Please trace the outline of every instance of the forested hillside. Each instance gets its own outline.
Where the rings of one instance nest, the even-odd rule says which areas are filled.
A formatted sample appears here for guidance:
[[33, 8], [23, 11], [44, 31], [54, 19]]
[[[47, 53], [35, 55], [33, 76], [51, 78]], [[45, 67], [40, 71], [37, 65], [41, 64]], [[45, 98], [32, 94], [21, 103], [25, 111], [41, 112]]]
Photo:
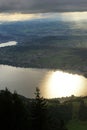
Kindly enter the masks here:
[[[65, 98], [65, 101], [64, 100], [64, 98], [48, 99], [44, 99], [44, 98], [40, 96], [40, 90], [37, 88], [36, 87], [35, 98], [33, 99], [29, 99], [24, 97], [17, 94], [17, 92], [11, 93], [8, 89], [0, 91], [0, 115], [1, 119], [0, 120], [2, 128], [5, 129], [5, 128], [10, 130], [12, 129], [16, 130], [19, 129], [23, 130], [28, 129], [33, 130], [31, 129], [45, 130], [43, 129], [50, 130], [77, 130], [75, 129], [79, 128], [79, 122], [80, 124], [81, 130], [85, 130], [87, 126], [85, 123], [86, 123], [87, 121], [87, 97], [77, 97], [73, 96]], [[63, 102], [61, 102], [62, 100]], [[77, 121], [77, 125], [76, 123]], [[85, 124], [85, 127], [84, 125]]]

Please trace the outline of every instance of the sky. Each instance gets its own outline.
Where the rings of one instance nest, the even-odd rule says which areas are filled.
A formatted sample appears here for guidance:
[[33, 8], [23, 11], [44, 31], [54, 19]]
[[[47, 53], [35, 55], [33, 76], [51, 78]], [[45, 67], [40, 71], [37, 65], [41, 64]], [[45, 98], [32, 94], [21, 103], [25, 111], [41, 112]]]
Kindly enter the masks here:
[[[65, 20], [65, 16], [66, 16], [66, 20], [69, 19], [69, 20], [71, 19], [72, 21], [72, 18], [76, 20], [83, 19], [86, 17], [87, 13], [87, 0], [0, 0], [0, 25], [1, 23], [1, 22], [8, 21], [17, 21], [33, 19], [40, 18], [47, 18], [45, 17], [50, 18], [48, 17], [56, 18], [60, 18]], [[67, 13], [69, 12], [73, 12], [71, 14]], [[83, 13], [80, 12], [85, 12]], [[61, 14], [58, 13], [63, 13]]]
[[69, 12], [78, 11], [87, 11], [87, 0], [0, 0], [0, 12], [16, 12], [31, 13], [40, 13], [55, 12], [60, 12], [71, 11]]

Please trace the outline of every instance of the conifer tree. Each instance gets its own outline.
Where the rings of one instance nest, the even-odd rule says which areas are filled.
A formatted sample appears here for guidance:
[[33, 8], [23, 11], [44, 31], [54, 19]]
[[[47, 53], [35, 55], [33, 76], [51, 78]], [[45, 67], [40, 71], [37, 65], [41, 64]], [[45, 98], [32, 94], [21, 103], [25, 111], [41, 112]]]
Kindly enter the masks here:
[[40, 96], [40, 92], [39, 88], [36, 88], [35, 99], [32, 106], [32, 129], [35, 130], [44, 130], [45, 129], [46, 130], [47, 128], [47, 104], [46, 100], [42, 97]]

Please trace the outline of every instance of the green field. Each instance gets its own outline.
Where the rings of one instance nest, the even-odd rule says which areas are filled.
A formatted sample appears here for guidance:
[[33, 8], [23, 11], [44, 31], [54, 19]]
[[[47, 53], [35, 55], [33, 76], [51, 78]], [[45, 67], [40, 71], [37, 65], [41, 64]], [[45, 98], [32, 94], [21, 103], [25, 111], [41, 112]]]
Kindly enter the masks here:
[[87, 49], [83, 48], [76, 49], [74, 48], [62, 48], [56, 47], [44, 46], [40, 45], [42, 46], [28, 46], [24, 47], [22, 46], [12, 47], [0, 48], [0, 64], [4, 64], [16, 66], [21, 67], [44, 68], [56, 69], [69, 70], [78, 70], [82, 72], [83, 72], [83, 74], [87, 72], [87, 54]]
[[82, 121], [77, 120], [73, 120], [69, 122], [67, 126], [68, 130], [87, 130], [87, 121], [82, 122]]

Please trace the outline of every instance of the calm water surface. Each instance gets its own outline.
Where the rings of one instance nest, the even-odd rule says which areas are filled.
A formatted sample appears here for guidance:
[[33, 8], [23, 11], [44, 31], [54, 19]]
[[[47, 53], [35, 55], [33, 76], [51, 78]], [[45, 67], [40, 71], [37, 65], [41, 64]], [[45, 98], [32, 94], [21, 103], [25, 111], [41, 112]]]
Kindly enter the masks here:
[[13, 92], [15, 89], [18, 93], [30, 98], [34, 97], [35, 88], [38, 87], [40, 88], [41, 94], [43, 97], [50, 98], [60, 97], [65, 96], [69, 96], [73, 94], [77, 96], [80, 96], [87, 95], [87, 79], [85, 77], [75, 74], [71, 74], [61, 71], [56, 71], [44, 69], [40, 69], [22, 68], [18, 68], [5, 65], [0, 65], [0, 89], [5, 89], [5, 87], [9, 88], [9, 90]]
[[17, 45], [17, 42], [15, 41], [11, 41], [4, 43], [0, 43], [0, 48], [3, 47], [12, 46]]
[[[38, 87], [40, 88], [41, 93], [43, 97], [50, 98], [60, 97], [65, 96], [69, 96], [73, 94], [77, 96], [82, 96], [87, 95], [87, 79], [84, 77], [80, 75], [76, 74], [72, 74], [61, 71], [56, 71], [44, 69], [40, 69], [24, 68], [18, 68], [5, 65], [0, 65], [0, 89], [5, 89], [5, 87], [9, 88], [9, 90], [13, 92], [15, 89], [18, 93], [30, 98], [34, 97], [35, 88]], [[70, 13], [58, 13], [52, 14], [52, 12], [49, 16], [49, 13], [39, 17], [46, 18], [57, 20], [68, 23], [69, 20], [69, 24], [68, 26], [64, 26], [65, 28], [65, 32], [61, 27], [59, 35], [60, 34], [63, 35], [65, 35], [67, 31], [67, 35], [77, 35], [75, 36], [80, 35], [87, 36], [87, 12], [74, 12]], [[0, 47], [12, 46], [17, 44], [18, 43], [14, 41], [10, 41], [10, 42], [0, 44]], [[51, 29], [49, 28], [54, 35], [58, 34], [58, 30], [60, 29], [53, 28]], [[46, 31], [45, 29], [46, 34], [42, 32], [42, 34], [44, 34], [49, 36], [48, 28], [44, 28], [48, 30]], [[4, 22], [4, 19], [1, 19], [0, 21]], [[37, 33], [41, 35], [41, 34], [40, 30], [39, 32]], [[31, 30], [31, 33], [35, 31], [33, 31]], [[36, 16], [36, 15], [37, 14], [33, 15]], [[11, 17], [10, 19], [12, 20]], [[71, 20], [71, 25], [70, 23]], [[66, 23], [65, 25], [67, 25]], [[36, 30], [36, 26], [35, 29]], [[70, 27], [70, 31], [69, 29]], [[36, 33], [36, 31], [34, 32]], [[23, 21], [23, 18], [22, 19]], [[82, 44], [82, 41], [81, 42]]]

